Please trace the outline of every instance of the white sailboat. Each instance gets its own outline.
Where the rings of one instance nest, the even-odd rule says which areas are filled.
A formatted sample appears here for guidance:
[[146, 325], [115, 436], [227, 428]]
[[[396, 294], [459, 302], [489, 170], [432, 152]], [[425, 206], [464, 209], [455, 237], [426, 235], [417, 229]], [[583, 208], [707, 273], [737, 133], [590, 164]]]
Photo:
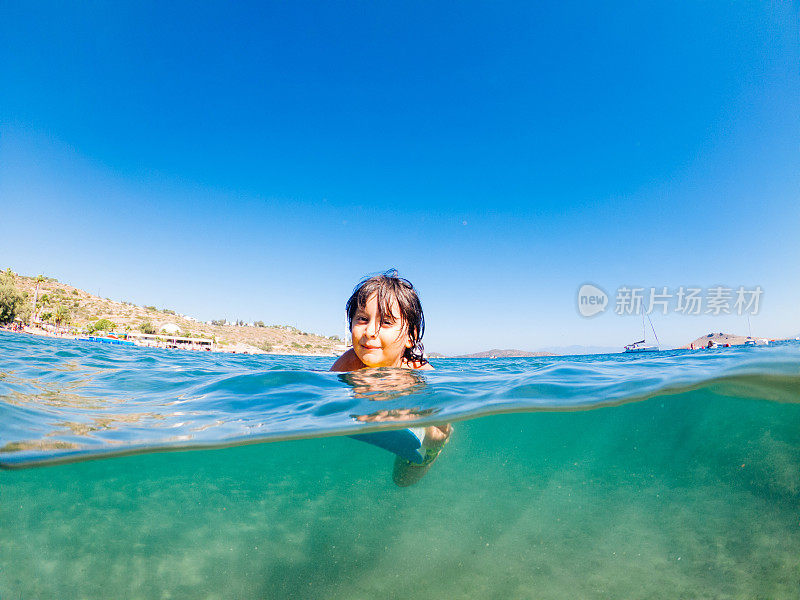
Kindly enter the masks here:
[[752, 337], [750, 318], [749, 314], [747, 315], [748, 329], [748, 336], [744, 343], [744, 346], [768, 345], [769, 341], [763, 338], [757, 340]]
[[653, 335], [656, 341], [656, 345], [646, 345], [646, 332], [644, 320], [646, 315], [642, 311], [642, 325], [643, 331], [642, 340], [624, 346], [624, 352], [627, 353], [652, 352], [658, 352], [660, 349], [660, 344], [649, 316], [647, 314], [647, 320], [649, 321]]

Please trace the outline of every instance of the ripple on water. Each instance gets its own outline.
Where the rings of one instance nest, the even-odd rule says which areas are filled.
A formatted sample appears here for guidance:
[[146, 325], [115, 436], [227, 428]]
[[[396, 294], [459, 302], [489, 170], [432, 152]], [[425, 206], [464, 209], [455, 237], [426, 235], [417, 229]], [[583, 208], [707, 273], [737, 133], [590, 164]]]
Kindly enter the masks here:
[[463, 419], [499, 412], [586, 410], [603, 406], [705, 390], [718, 395], [795, 403], [800, 396], [800, 346], [792, 342], [763, 348], [734, 348], [711, 351], [673, 351], [640, 357], [623, 354], [519, 359], [433, 359], [435, 371], [417, 372], [382, 369], [346, 374], [327, 373], [333, 358], [318, 357], [253, 356], [194, 353], [100, 345], [0, 332], [0, 353], [3, 359], [0, 387], [0, 466], [24, 465], [67, 456], [73, 458], [134, 449], [138, 451], [183, 446], [215, 446], [262, 440], [354, 433], [369, 428], [398, 426], [390, 422], [361, 422], [354, 418], [384, 412], [415, 416], [418, 423]]

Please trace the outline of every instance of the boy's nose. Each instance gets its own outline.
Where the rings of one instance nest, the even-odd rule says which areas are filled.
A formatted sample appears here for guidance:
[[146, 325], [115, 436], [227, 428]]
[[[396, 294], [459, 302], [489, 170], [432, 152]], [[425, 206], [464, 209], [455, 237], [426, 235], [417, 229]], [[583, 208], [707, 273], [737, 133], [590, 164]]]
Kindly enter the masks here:
[[368, 337], [376, 337], [379, 329], [377, 321], [371, 321], [367, 326], [366, 333]]

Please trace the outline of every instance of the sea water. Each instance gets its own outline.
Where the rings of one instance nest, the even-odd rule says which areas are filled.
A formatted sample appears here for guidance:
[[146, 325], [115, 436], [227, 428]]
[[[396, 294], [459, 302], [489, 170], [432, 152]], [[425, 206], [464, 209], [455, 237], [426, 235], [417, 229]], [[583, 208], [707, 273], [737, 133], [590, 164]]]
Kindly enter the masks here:
[[[434, 359], [435, 371], [409, 374], [383, 369], [348, 375], [326, 373], [332, 358], [226, 355], [118, 347], [0, 332], [0, 477], [0, 595], [1, 599], [55, 598], [732, 598], [797, 599], [800, 587], [800, 346], [789, 343], [766, 347], [664, 352], [658, 354], [482, 360]], [[401, 425], [390, 418], [417, 418], [413, 423], [454, 423], [452, 438], [423, 479], [403, 489], [391, 481], [393, 454], [349, 438], [350, 434]]]

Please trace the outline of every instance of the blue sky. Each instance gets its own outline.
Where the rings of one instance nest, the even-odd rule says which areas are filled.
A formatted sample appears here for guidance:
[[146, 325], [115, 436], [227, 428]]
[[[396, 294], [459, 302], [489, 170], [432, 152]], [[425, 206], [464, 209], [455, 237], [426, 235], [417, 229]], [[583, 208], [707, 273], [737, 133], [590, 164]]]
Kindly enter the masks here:
[[[327, 335], [344, 333], [343, 305], [355, 282], [365, 274], [395, 266], [420, 289], [427, 320], [426, 348], [448, 353], [503, 347], [530, 349], [567, 344], [620, 345], [634, 340], [640, 330], [639, 318], [608, 314], [585, 320], [576, 312], [576, 289], [589, 281], [612, 293], [620, 286], [762, 286], [764, 294], [753, 332], [771, 337], [800, 334], [800, 241], [800, 49], [797, 11], [786, 3], [617, 3], [609, 8], [590, 3], [258, 3], [253, 5], [220, 3], [3, 4], [0, 22], [0, 205], [5, 216], [0, 264], [30, 275], [41, 272], [110, 298], [169, 307], [203, 319], [227, 317], [290, 324]], [[746, 331], [744, 318], [670, 314], [653, 319], [663, 343], [680, 345], [707, 331]]]

